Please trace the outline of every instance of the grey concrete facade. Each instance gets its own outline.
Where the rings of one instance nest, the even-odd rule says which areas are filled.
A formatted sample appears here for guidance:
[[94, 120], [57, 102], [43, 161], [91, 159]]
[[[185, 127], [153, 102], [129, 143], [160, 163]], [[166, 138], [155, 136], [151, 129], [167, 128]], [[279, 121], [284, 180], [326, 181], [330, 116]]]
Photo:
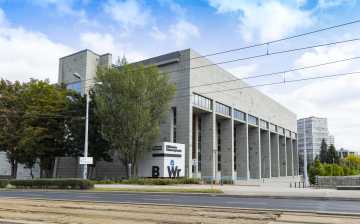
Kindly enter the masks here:
[[[297, 131], [296, 114], [287, 109], [205, 58], [191, 49], [188, 49], [142, 61], [146, 63], [153, 60], [158, 67], [160, 72], [167, 70], [171, 80], [177, 87], [176, 95], [172, 103], [167, 121], [161, 124], [162, 137], [158, 140], [185, 144], [185, 166], [191, 171], [187, 173], [192, 178], [191, 166], [191, 159], [198, 158], [200, 166], [196, 170], [197, 176], [224, 176], [250, 178], [268, 178], [282, 176], [293, 175], [294, 168], [298, 166], [297, 147], [292, 146], [297, 143], [296, 135]], [[88, 49], [74, 54], [61, 58], [59, 68], [59, 81], [68, 84], [79, 82], [72, 74], [76, 72], [88, 82], [82, 84], [82, 93], [84, 93], [96, 71], [96, 66], [111, 66], [111, 54], [101, 55], [95, 54]], [[118, 161], [113, 164], [99, 164], [94, 178], [113, 177], [118, 178], [126, 176], [120, 170], [125, 169]], [[63, 166], [71, 167], [68, 163], [64, 164], [59, 162], [59, 176], [62, 172]], [[280, 130], [287, 130], [292, 135], [286, 136]], [[235, 117], [235, 111], [239, 112], [242, 117]], [[266, 124], [265, 128], [260, 126], [260, 120]], [[248, 120], [251, 115], [256, 122]], [[276, 129], [270, 130], [270, 124]], [[176, 125], [173, 123], [176, 115]], [[73, 168], [77, 169], [74, 161]]]

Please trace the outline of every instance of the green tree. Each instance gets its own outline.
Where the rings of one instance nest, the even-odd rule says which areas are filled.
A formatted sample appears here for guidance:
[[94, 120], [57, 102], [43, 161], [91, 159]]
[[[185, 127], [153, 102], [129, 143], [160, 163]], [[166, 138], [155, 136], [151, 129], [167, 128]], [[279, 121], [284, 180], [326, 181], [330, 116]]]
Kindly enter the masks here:
[[37, 162], [40, 166], [41, 170], [40, 175], [41, 179], [43, 175], [44, 170], [46, 177], [51, 177], [54, 166], [55, 157], [63, 156], [66, 154], [65, 149], [65, 128], [64, 121], [67, 108], [68, 99], [68, 91], [66, 88], [65, 84], [57, 85], [49, 84], [49, 80], [42, 81], [31, 79], [28, 90], [24, 92], [24, 101], [27, 107], [26, 112], [27, 119], [25, 119], [22, 123], [25, 127], [25, 134], [21, 141], [19, 148], [25, 153], [21, 161], [26, 167], [31, 169]]
[[343, 168], [335, 164], [333, 166], [333, 176], [344, 176], [344, 172]]
[[[65, 123], [68, 131], [66, 143], [66, 147], [68, 152], [66, 156], [71, 156], [76, 158], [80, 157], [84, 155], [85, 130], [86, 102], [86, 95], [82, 96], [74, 90], [68, 105], [69, 114], [73, 116], [66, 117]], [[89, 112], [89, 120], [88, 137], [89, 141], [88, 146], [88, 156], [93, 158], [93, 164], [88, 165], [89, 169], [88, 176], [91, 178], [95, 168], [97, 164], [97, 162], [101, 161], [112, 162], [113, 160], [111, 151], [109, 143], [102, 137], [100, 133], [101, 123], [99, 118], [95, 115], [94, 111], [96, 107], [96, 104], [94, 100], [94, 95], [90, 93]], [[78, 118], [79, 113], [83, 116]]]
[[11, 175], [12, 179], [16, 179], [17, 169], [18, 164], [21, 157], [21, 152], [18, 147], [21, 140], [24, 134], [24, 127], [22, 123], [25, 119], [24, 115], [26, 107], [24, 103], [23, 96], [24, 91], [27, 89], [28, 83], [21, 83], [17, 81], [13, 83], [7, 80], [1, 79], [0, 84], [0, 151], [5, 152], [6, 159], [11, 165]]
[[143, 157], [146, 150], [150, 148], [153, 143], [160, 138], [161, 134], [159, 123], [165, 121], [168, 111], [175, 94], [176, 87], [173, 83], [169, 82], [169, 76], [166, 71], [160, 74], [157, 67], [153, 63], [145, 66], [141, 63], [136, 64], [128, 64], [125, 57], [120, 61], [118, 59], [117, 68], [107, 68], [103, 69], [98, 67], [96, 75], [96, 81], [102, 82], [102, 85], [94, 85], [95, 91], [95, 99], [97, 106], [95, 113], [101, 120], [101, 134], [110, 144], [113, 150], [115, 150], [119, 159], [126, 168], [128, 178], [129, 173], [127, 164], [131, 163], [133, 168], [131, 173], [135, 174], [136, 164], [139, 158]]
[[[321, 163], [327, 162], [328, 158], [328, 147], [326, 143], [324, 138], [323, 137], [320, 149], [319, 159]], [[332, 164], [332, 161], [331, 162]]]
[[329, 164], [333, 164], [331, 163], [338, 164], [339, 166], [340, 162], [340, 158], [333, 144], [332, 143], [329, 147], [327, 155], [327, 163]]
[[323, 175], [328, 176], [333, 176], [333, 165], [327, 164], [325, 165], [324, 166], [325, 170], [325, 174]]
[[314, 163], [314, 166], [310, 166], [308, 174], [308, 176], [310, 184], [315, 184], [316, 180], [316, 176], [324, 176], [325, 174], [325, 170], [323, 165], [321, 164], [319, 159], [316, 159]]

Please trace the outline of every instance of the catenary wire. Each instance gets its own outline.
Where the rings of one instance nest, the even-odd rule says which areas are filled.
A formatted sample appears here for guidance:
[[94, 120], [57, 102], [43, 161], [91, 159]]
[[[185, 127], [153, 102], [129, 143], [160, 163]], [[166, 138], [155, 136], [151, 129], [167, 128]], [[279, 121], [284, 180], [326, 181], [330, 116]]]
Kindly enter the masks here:
[[[197, 94], [202, 95], [210, 94], [211, 93], [224, 92], [234, 90], [238, 90], [250, 88], [254, 88], [258, 87], [275, 85], [284, 84], [290, 83], [303, 81], [320, 79], [327, 78], [342, 76], [344, 76], [352, 74], [359, 74], [360, 72], [360, 71], [354, 71], [356, 72], [343, 73], [332, 75], [322, 76], [307, 78], [291, 80], [278, 82], [268, 83], [250, 86], [251, 85], [237, 88], [220, 90], [214, 91], [205, 92], [201, 93], [197, 93]], [[175, 96], [174, 99], [176, 98], [189, 97], [193, 95], [194, 94], [186, 94], [188, 95], [179, 96]]]
[[[224, 64], [241, 61], [258, 58], [269, 56], [276, 55], [293, 52], [297, 51], [304, 50], [312, 48], [321, 47], [338, 44], [351, 42], [360, 40], [360, 38], [357, 38], [353, 39], [341, 41], [340, 41], [324, 44], [310, 46], [306, 47], [298, 48], [282, 51], [275, 52], [273, 53], [256, 55], [254, 56], [247, 57], [231, 60], [221, 62], [217, 63], [213, 63], [206, 65], [184, 69], [177, 70], [175, 71], [167, 72], [167, 74], [175, 73], [193, 70], [193, 69], [197, 69], [202, 68], [214, 66]], [[87, 81], [97, 79], [95, 78], [91, 78], [81, 81]], [[109, 75], [106, 77], [110, 77], [115, 75]], [[134, 72], [136, 71], [132, 71], [130, 72]]]
[[[267, 45], [274, 43], [279, 42], [286, 40], [297, 38], [303, 36], [320, 32], [336, 28], [353, 24], [358, 23], [360, 22], [360, 20], [356, 20], [351, 22], [341, 24], [334, 26], [326, 28], [313, 31], [301, 34], [288, 37], [272, 41], [266, 42], [265, 43], [252, 45], [240, 48], [231, 49], [229, 50], [215, 53], [209, 54], [202, 56], [187, 59], [183, 59], [179, 61], [179, 62], [197, 59], [221, 54], [228, 53], [241, 50], [252, 48], [260, 46]], [[89, 79], [87, 79], [83, 81], [93, 80], [93, 78]], [[268, 51], [267, 54], [268, 56]]]

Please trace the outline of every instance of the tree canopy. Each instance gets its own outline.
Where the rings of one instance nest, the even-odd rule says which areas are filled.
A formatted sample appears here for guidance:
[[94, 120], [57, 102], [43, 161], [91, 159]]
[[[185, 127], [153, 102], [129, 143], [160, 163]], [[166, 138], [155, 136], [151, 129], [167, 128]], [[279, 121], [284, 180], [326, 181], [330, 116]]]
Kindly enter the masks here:
[[17, 81], [13, 83], [7, 80], [1, 79], [0, 84], [0, 147], [0, 151], [4, 151], [6, 156], [7, 161], [11, 164], [11, 176], [14, 180], [16, 177], [17, 169], [17, 165], [22, 157], [21, 152], [18, 148], [19, 144], [21, 140], [24, 135], [24, 127], [21, 123], [25, 120], [24, 113], [25, 115], [26, 106], [23, 99], [24, 93], [28, 86], [28, 83], [21, 83]]
[[[71, 100], [68, 105], [69, 114], [73, 116], [66, 117], [65, 123], [67, 127], [67, 141], [66, 139], [67, 156], [71, 156], [76, 158], [84, 156], [85, 128], [86, 97], [87, 95], [81, 96], [81, 94], [74, 91], [71, 97]], [[110, 162], [114, 160], [113, 159], [109, 143], [102, 137], [100, 133], [101, 123], [99, 117], [95, 115], [94, 111], [96, 107], [96, 104], [94, 99], [94, 95], [90, 91], [89, 113], [88, 142], [89, 140], [88, 149], [88, 156], [93, 158], [93, 164], [88, 165], [90, 169], [87, 176], [91, 178], [93, 171], [96, 166], [97, 162], [102, 161]], [[76, 116], [80, 114], [81, 116]]]
[[[131, 173], [135, 173], [136, 163], [139, 158], [143, 157], [145, 150], [149, 149], [154, 142], [160, 138], [161, 134], [159, 123], [165, 120], [176, 90], [176, 86], [169, 81], [169, 76], [166, 71], [160, 74], [157, 67], [153, 64], [145, 66], [141, 63], [133, 64], [129, 64], [124, 57], [121, 61], [119, 60], [116, 68], [107, 68], [103, 69], [98, 66], [96, 77], [96, 81], [102, 82], [102, 85], [94, 85], [95, 90], [95, 99], [97, 106], [95, 113], [101, 120], [101, 134], [110, 144], [111, 148], [116, 151], [119, 159], [128, 170], [127, 164], [131, 163], [133, 168]], [[127, 172], [128, 177], [130, 172]]]
[[326, 142], [324, 138], [323, 137], [321, 144], [320, 150], [319, 159], [321, 163], [327, 162], [328, 158], [328, 147]]
[[[44, 170], [47, 177], [50, 177], [54, 166], [55, 157], [65, 156], [65, 129], [64, 120], [68, 102], [69, 101], [68, 94], [65, 84], [57, 85], [49, 84], [48, 80], [43, 81], [32, 79], [29, 84], [29, 88], [24, 93], [24, 101], [26, 105], [26, 118], [22, 123], [25, 128], [25, 134], [21, 140], [19, 148], [25, 153], [21, 161], [26, 167], [31, 169], [37, 162], [40, 166], [41, 170]], [[39, 176], [42, 177], [42, 171]], [[50, 173], [46, 172], [50, 169]]]

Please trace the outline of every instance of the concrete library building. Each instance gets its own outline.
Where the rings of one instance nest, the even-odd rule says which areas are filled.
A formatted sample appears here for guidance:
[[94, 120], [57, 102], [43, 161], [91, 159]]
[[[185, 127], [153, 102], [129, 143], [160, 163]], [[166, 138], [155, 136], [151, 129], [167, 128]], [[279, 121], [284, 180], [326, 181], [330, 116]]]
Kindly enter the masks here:
[[[154, 62], [158, 67], [160, 72], [167, 70], [171, 80], [177, 87], [176, 95], [169, 110], [167, 120], [160, 125], [162, 132], [160, 142], [184, 144], [185, 167], [181, 167], [189, 177], [219, 176], [251, 178], [265, 178], [298, 175], [299, 165], [297, 142], [297, 118], [296, 114], [250, 86], [244, 82], [191, 49], [178, 51], [141, 61], [144, 65]], [[89, 50], [84, 50], [60, 59], [58, 82], [65, 82], [69, 88], [85, 93], [96, 73], [96, 66], [112, 66], [112, 54], [99, 55]], [[126, 176], [125, 169], [122, 164], [115, 160], [113, 163], [99, 162], [92, 178], [112, 177], [121, 179]], [[77, 161], [71, 158], [62, 158], [56, 164], [57, 176], [68, 177], [81, 177], [82, 168]], [[88, 81], [80, 82], [73, 74], [78, 73], [83, 79]], [[193, 158], [198, 160], [197, 166], [192, 165]]]

